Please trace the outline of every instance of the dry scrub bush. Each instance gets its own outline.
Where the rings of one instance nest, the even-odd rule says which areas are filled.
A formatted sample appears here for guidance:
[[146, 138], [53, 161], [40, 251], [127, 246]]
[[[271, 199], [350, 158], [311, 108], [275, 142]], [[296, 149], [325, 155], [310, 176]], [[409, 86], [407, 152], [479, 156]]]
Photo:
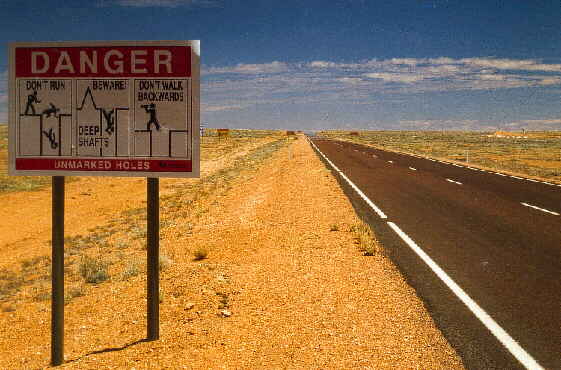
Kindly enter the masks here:
[[351, 227], [351, 232], [355, 233], [355, 241], [358, 245], [358, 249], [366, 256], [373, 256], [377, 254], [382, 254], [382, 249], [379, 243], [376, 239], [368, 225], [362, 222], [356, 224]]
[[20, 289], [24, 281], [23, 276], [15, 273], [4, 268], [0, 270], [0, 299], [10, 296], [16, 292]]
[[31, 294], [34, 301], [39, 302], [45, 301], [50, 299], [51, 297], [51, 293], [49, 288], [47, 284], [40, 284], [39, 286], [35, 286], [32, 288], [32, 292]]
[[194, 257], [194, 261], [195, 259], [196, 261], [206, 259], [208, 255], [208, 249], [205, 247], [197, 247], [194, 251], [193, 253]]
[[85, 295], [83, 288], [80, 286], [75, 286], [73, 287], [72, 287], [65, 293], [64, 302], [65, 305], [69, 303], [73, 298], [80, 297]]
[[126, 265], [121, 275], [121, 280], [125, 281], [126, 280], [139, 274], [142, 263], [139, 258], [134, 258], [130, 260], [128, 260]]
[[173, 262], [167, 255], [163, 254], [162, 253], [159, 257], [159, 270], [162, 271], [166, 270]]
[[84, 256], [80, 264], [79, 268], [79, 272], [86, 282], [96, 284], [104, 281], [109, 279], [108, 264], [99, 257], [95, 258], [88, 256]]

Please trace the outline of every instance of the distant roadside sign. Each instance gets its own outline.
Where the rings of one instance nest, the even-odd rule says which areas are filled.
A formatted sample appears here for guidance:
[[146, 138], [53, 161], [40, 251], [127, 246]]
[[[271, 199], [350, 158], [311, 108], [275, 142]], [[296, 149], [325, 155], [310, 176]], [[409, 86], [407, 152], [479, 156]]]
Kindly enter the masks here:
[[163, 177], [199, 177], [200, 169], [199, 137], [200, 41], [121, 41], [105, 42], [10, 43], [9, 98], [9, 175], [62, 175]]
[[230, 135], [230, 130], [226, 128], [220, 128], [216, 130], [219, 137], [225, 137]]

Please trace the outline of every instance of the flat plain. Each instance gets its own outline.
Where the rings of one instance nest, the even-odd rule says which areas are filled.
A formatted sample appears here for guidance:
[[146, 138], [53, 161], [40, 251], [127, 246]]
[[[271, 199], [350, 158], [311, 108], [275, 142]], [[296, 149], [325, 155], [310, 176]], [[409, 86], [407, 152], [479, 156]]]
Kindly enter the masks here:
[[[246, 132], [226, 138], [204, 137], [202, 144], [201, 179], [161, 179], [161, 286], [160, 301], [161, 339], [155, 342], [144, 342], [146, 317], [145, 180], [136, 178], [78, 178], [67, 185], [65, 257], [65, 368], [409, 368], [462, 369], [462, 362], [435, 325], [426, 308], [355, 213], [335, 179], [303, 137], [291, 138], [274, 133], [254, 134]], [[0, 368], [48, 368], [50, 335], [50, 190], [48, 185], [29, 191], [13, 190], [1, 194], [0, 259]]]
[[479, 132], [457, 131], [360, 131], [353, 134], [349, 131], [321, 131], [320, 135], [373, 146], [382, 149], [405, 152], [440, 159], [446, 159], [485, 168], [549, 180], [561, 183], [561, 132], [554, 131], [526, 132]]

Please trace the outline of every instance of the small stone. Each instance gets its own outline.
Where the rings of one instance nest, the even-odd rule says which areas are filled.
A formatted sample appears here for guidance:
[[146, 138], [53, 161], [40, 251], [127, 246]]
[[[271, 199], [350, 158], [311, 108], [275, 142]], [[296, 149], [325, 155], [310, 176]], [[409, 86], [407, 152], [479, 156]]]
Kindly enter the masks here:
[[186, 304], [185, 310], [190, 310], [194, 308], [195, 304], [193, 303], [187, 303], [187, 306]]
[[229, 317], [233, 314], [229, 311], [230, 310], [224, 309], [220, 311], [220, 315], [223, 317]]

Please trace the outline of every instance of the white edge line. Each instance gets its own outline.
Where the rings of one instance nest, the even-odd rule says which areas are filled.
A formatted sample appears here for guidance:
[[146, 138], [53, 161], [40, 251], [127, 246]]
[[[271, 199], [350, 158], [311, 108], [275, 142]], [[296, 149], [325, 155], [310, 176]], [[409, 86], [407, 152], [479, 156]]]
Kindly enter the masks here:
[[528, 369], [543, 369], [532, 356], [528, 353], [501, 327], [472, 299], [468, 296], [466, 292], [457, 285], [418, 245], [393, 222], [386, 222], [398, 235], [432, 270], [446, 285], [491, 332], [509, 351], [520, 363]]
[[381, 219], [387, 219], [387, 216], [357, 187], [354, 183], [325, 156], [314, 143], [310, 141], [310, 142], [318, 152], [349, 184], [359, 195], [378, 215]]
[[541, 208], [527, 203], [521, 202], [522, 205], [538, 210], [542, 211], [543, 212], [548, 213], [550, 214], [559, 216], [560, 214], [556, 212], [550, 211], [546, 209]]
[[457, 184], [458, 185], [462, 185], [462, 183], [451, 179], [446, 178], [446, 181]]
[[417, 171], [417, 169], [412, 167], [409, 167], [410, 170]]

